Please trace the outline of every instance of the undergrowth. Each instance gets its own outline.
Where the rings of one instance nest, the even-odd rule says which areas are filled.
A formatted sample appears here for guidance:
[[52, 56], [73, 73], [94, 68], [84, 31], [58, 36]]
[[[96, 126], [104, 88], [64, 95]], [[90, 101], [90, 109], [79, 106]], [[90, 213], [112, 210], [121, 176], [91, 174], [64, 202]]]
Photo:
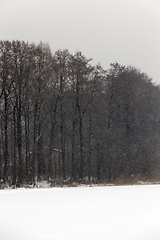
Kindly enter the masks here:
[[8, 183], [5, 183], [1, 182], [0, 185], [0, 190], [5, 189], [25, 188], [45, 188], [64, 187], [80, 187], [85, 186], [85, 187], [104, 186], [113, 186], [140, 185], [147, 185], [160, 184], [160, 175], [156, 175], [158, 176], [154, 176], [148, 177], [149, 176], [142, 177], [138, 177], [132, 176], [128, 177], [122, 176], [116, 178], [109, 181], [97, 181], [96, 179], [92, 179], [92, 181], [85, 180], [83, 181], [70, 181], [72, 180], [65, 181], [61, 179], [51, 180], [51, 179], [48, 181], [36, 181], [32, 184], [22, 184], [19, 186], [12, 185]]

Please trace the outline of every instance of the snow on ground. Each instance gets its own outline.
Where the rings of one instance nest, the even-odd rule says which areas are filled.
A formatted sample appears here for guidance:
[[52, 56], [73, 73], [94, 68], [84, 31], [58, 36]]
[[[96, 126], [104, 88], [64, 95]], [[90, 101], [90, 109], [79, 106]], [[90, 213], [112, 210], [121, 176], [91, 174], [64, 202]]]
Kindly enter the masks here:
[[124, 186], [92, 187], [64, 188], [42, 189], [36, 189], [0, 190], [0, 240], [160, 240], [160, 185], [143, 186]]

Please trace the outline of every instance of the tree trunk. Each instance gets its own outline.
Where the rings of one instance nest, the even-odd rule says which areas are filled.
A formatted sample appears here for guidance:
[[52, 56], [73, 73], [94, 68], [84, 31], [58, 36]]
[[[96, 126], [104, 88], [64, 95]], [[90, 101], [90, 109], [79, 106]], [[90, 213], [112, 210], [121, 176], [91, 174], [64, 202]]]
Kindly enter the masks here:
[[61, 153], [62, 161], [62, 170], [63, 180], [66, 180], [65, 164], [65, 142], [64, 129], [63, 125], [64, 123], [63, 114], [62, 110], [63, 111], [61, 108], [61, 123], [60, 127], [61, 133], [61, 147], [62, 155]]
[[28, 107], [26, 108], [25, 121], [25, 149], [26, 147], [25, 152], [25, 170], [26, 180], [25, 178], [26, 183], [29, 183], [29, 175], [30, 169], [29, 164], [30, 166], [29, 161], [30, 163], [29, 158], [30, 158], [29, 147], [29, 126], [30, 128], [29, 124], [29, 120]]
[[60, 80], [60, 97], [61, 95], [60, 102], [60, 122], [61, 120], [60, 124], [61, 140], [61, 147], [62, 155], [61, 153], [62, 161], [62, 170], [63, 180], [66, 180], [65, 164], [65, 141], [64, 126], [64, 120], [63, 105], [63, 78], [61, 75]]
[[51, 125], [51, 130], [50, 139], [49, 154], [48, 161], [47, 166], [48, 164], [47, 169], [47, 174], [48, 176], [47, 175], [48, 180], [53, 177], [53, 169], [52, 162], [53, 158], [52, 160], [53, 150], [53, 146], [54, 132], [55, 125], [55, 121], [54, 119]]
[[88, 179], [90, 182], [91, 174], [91, 116], [90, 114], [89, 128], [89, 151], [88, 155], [89, 153], [88, 158]]
[[82, 127], [83, 125], [83, 121], [81, 116], [79, 116], [79, 127], [80, 143], [80, 165], [79, 180], [82, 181], [83, 181], [84, 173], [83, 175], [84, 169], [84, 149], [83, 138], [83, 134], [82, 129], [83, 131]]
[[13, 152], [14, 150], [13, 157], [13, 176], [12, 183], [15, 187], [16, 183], [17, 173], [17, 130], [16, 125], [17, 127], [16, 118], [16, 112], [17, 104], [14, 106], [13, 115], [14, 135], [13, 140], [14, 148]]
[[99, 183], [101, 179], [101, 162], [102, 158], [101, 153], [102, 155], [101, 151], [101, 147], [99, 143], [97, 145], [97, 182]]
[[39, 119], [38, 128], [38, 133], [37, 148], [37, 157], [38, 165], [37, 163], [38, 167], [37, 165], [38, 169], [38, 180], [40, 180], [44, 178], [45, 172], [44, 156], [43, 151], [43, 134], [42, 119]]
[[33, 151], [32, 155], [31, 170], [31, 180], [34, 185], [35, 183], [35, 170], [36, 158], [36, 154], [37, 150], [36, 146], [37, 130], [37, 110], [38, 104], [36, 99], [36, 102], [34, 110], [34, 116], [33, 131]]
[[0, 182], [2, 178], [2, 169], [3, 155], [2, 157], [3, 149], [3, 142], [2, 144], [3, 138], [3, 132], [2, 125], [3, 127], [2, 122], [2, 116], [0, 120], [1, 121], [1, 125], [0, 130], [1, 134], [0, 141]]
[[6, 92], [4, 92], [5, 109], [5, 112], [4, 121], [5, 119], [4, 128], [5, 143], [4, 148], [4, 168], [3, 179], [4, 183], [6, 182], [8, 175], [7, 177], [8, 171], [8, 159], [9, 155], [8, 148], [8, 97]]
[[71, 177], [72, 181], [75, 180], [75, 121], [72, 121], [72, 155], [71, 170]]
[[21, 121], [22, 111], [22, 92], [21, 83], [21, 79], [19, 79], [18, 86], [18, 103], [17, 120], [17, 136], [18, 152], [18, 158], [19, 162], [18, 169], [18, 185], [22, 184], [23, 182], [23, 170], [22, 153], [22, 125]]

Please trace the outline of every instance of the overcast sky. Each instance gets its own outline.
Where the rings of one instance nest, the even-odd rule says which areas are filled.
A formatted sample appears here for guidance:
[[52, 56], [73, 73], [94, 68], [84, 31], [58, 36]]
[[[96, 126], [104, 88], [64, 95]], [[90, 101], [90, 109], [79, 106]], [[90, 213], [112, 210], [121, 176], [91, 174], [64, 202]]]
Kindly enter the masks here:
[[80, 50], [87, 58], [93, 58], [93, 64], [100, 62], [105, 69], [109, 68], [110, 63], [117, 61], [121, 64], [127, 65], [131, 65], [140, 69], [152, 77], [154, 82], [160, 83], [160, 0], [0, 0], [0, 40], [23, 40], [38, 43], [41, 41], [49, 44], [53, 53], [59, 49], [68, 49], [72, 54]]

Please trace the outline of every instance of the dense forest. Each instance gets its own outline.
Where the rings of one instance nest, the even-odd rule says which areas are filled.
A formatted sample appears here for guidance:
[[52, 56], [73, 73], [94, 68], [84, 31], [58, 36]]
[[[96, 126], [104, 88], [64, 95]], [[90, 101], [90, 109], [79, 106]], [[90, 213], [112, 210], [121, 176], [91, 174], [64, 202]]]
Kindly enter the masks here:
[[45, 180], [53, 182], [111, 182], [118, 178], [126, 178], [135, 177], [140, 178], [158, 176], [160, 172], [160, 88], [154, 84], [150, 78], [139, 70], [131, 66], [127, 67], [116, 62], [111, 64], [109, 69], [105, 70], [100, 64], [92, 66], [91, 59], [86, 58], [81, 52], [71, 53], [67, 50], [58, 50], [53, 54], [48, 45], [43, 43], [37, 44], [20, 41], [0, 41], [0, 175], [1, 183], [17, 186], [24, 184], [33, 184], [37, 181]]

